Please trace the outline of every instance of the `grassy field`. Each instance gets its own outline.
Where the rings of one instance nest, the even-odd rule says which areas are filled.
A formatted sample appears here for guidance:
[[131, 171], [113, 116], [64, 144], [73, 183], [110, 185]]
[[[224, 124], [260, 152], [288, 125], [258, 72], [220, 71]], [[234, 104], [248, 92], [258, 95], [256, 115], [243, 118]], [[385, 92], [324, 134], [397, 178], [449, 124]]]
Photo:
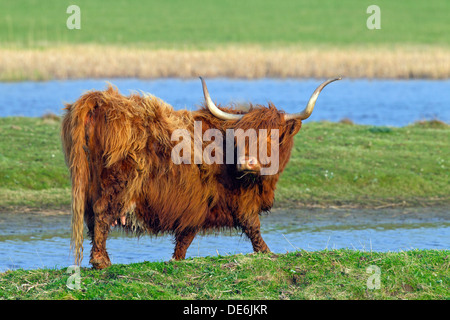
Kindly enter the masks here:
[[[190, 259], [179, 262], [148, 262], [125, 265], [115, 265], [101, 271], [85, 268], [80, 269], [80, 289], [72, 290], [66, 286], [70, 275], [66, 269], [46, 269], [9, 271], [0, 274], [0, 299], [99, 299], [103, 300], [128, 299], [199, 299], [206, 300], [237, 299], [255, 300], [344, 299], [372, 300], [379, 299], [448, 299], [450, 295], [449, 250], [419, 250], [385, 253], [344, 250], [326, 250], [313, 252], [301, 251], [281, 255], [267, 254], [223, 256]], [[375, 269], [379, 272], [379, 285], [374, 281]]]
[[404, 201], [410, 205], [430, 204], [442, 202], [448, 204], [450, 192], [448, 161], [450, 157], [450, 126], [432, 121], [399, 128], [380, 127], [330, 123], [306, 123], [296, 138], [296, 144], [289, 164], [280, 180], [278, 191], [278, 200], [298, 202], [308, 204], [322, 204], [336, 205], [355, 204], [379, 207], [391, 203], [399, 204]]
[[369, 15], [366, 10], [374, 1], [364, 0], [344, 0], [337, 2], [333, 0], [313, 1], [304, 0], [298, 1], [283, 0], [279, 1], [260, 0], [238, 1], [213, 1], [185, 0], [169, 1], [157, 0], [144, 2], [140, 1], [116, 0], [106, 3], [98, 1], [80, 0], [76, 2], [81, 11], [81, 30], [69, 30], [66, 26], [66, 21], [71, 15], [66, 13], [67, 8], [74, 1], [56, 0], [40, 2], [32, 0], [18, 0], [16, 1], [1, 1], [0, 6], [0, 42], [2, 46], [9, 45], [24, 47], [38, 47], [64, 43], [69, 44], [83, 43], [132, 45], [158, 47], [206, 47], [225, 43], [276, 45], [305, 44], [342, 46], [353, 45], [369, 45], [428, 44], [449, 46], [450, 41], [448, 13], [450, 9], [450, 4], [447, 0], [413, 1], [400, 1], [378, 0], [376, 3], [381, 9], [381, 30], [369, 30], [366, 25]]
[[46, 80], [51, 79], [127, 77], [148, 78], [171, 77], [223, 77], [246, 78], [275, 77], [306, 77], [323, 78], [341, 75], [347, 78], [419, 78], [446, 79], [450, 77], [450, 40], [448, 15], [450, 4], [447, 0], [415, 1], [376, 1], [380, 9], [381, 29], [369, 30], [366, 23], [370, 15], [366, 11], [372, 1], [360, 0], [288, 1], [251, 0], [247, 1], [164, 1], [160, 0], [147, 2], [116, 0], [108, 2], [81, 0], [76, 2], [81, 12], [81, 29], [67, 29], [66, 22], [70, 15], [66, 11], [71, 1], [52, 0], [41, 2], [30, 0], [0, 2], [0, 81]]
[[[448, 204], [450, 192], [448, 162], [450, 158], [450, 127], [445, 124], [435, 121], [399, 128], [377, 127], [340, 123], [318, 122], [305, 123], [296, 138], [291, 160], [281, 177], [276, 193], [276, 206], [322, 206], [377, 207], [403, 205], [407, 206]], [[59, 134], [60, 126], [59, 119], [55, 117], [34, 118], [18, 117], [0, 118], [0, 135], [7, 138], [0, 140], [0, 207], [65, 208], [70, 204], [70, 181], [64, 161]]]
[[450, 40], [448, 15], [450, 4], [447, 0], [415, 1], [376, 1], [380, 9], [381, 29], [369, 30], [366, 23], [370, 15], [366, 12], [372, 1], [349, 0], [337, 1], [329, 0], [317, 2], [304, 0], [296, 1], [200, 1], [196, 0], [178, 1], [152, 1], [146, 2], [117, 0], [108, 2], [81, 0], [76, 2], [81, 12], [81, 29], [68, 30], [66, 22], [70, 15], [65, 11], [72, 2], [58, 0], [39, 2], [31, 0], [0, 2], [0, 81], [45, 80], [50, 79], [124, 77], [152, 78], [165, 77], [226, 77], [249, 78], [272, 77], [307, 77], [324, 78], [338, 75], [357, 78], [419, 78], [446, 79], [450, 77]]

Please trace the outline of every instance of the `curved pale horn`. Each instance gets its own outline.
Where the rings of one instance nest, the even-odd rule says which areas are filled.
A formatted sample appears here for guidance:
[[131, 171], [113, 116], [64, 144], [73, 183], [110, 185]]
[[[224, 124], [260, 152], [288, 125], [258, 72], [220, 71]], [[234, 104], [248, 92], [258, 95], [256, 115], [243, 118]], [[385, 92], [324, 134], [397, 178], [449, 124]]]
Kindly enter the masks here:
[[200, 79], [202, 83], [203, 91], [207, 106], [211, 113], [218, 118], [224, 120], [237, 120], [241, 119], [244, 115], [240, 114], [234, 114], [225, 112], [221, 110], [215, 105], [210, 97], [206, 84], [203, 78], [201, 76]]
[[285, 120], [287, 121], [293, 119], [297, 119], [304, 120], [308, 118], [312, 113], [317, 99], [320, 93], [325, 86], [332, 82], [343, 79], [340, 76], [339, 78], [329, 79], [321, 84], [313, 93], [305, 109], [302, 111], [298, 113], [290, 114], [286, 114], [285, 116]]

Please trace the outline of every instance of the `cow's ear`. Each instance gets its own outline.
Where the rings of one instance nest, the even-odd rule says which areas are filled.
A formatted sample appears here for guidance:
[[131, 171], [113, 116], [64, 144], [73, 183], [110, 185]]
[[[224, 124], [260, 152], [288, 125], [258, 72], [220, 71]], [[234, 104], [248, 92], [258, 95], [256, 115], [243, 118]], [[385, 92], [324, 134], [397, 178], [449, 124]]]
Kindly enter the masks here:
[[294, 135], [297, 134], [301, 127], [302, 123], [302, 121], [300, 120], [291, 120], [287, 122], [288, 130], [288, 131], [290, 135]]

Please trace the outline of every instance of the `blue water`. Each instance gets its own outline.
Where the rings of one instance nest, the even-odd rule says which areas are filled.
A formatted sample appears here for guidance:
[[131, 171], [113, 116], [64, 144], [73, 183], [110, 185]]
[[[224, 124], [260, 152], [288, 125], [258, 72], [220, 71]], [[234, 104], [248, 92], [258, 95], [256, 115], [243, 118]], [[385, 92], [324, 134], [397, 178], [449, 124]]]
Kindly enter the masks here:
[[[318, 121], [322, 120], [335, 121], [347, 118], [359, 124], [394, 126], [403, 126], [422, 120], [438, 119], [450, 123], [450, 80], [435, 81], [431, 80], [344, 80], [330, 84], [324, 89], [317, 102], [315, 111], [308, 121]], [[175, 79], [142, 80], [138, 79], [106, 79], [104, 80], [82, 80], [0, 83], [0, 117], [11, 116], [28, 116], [37, 117], [50, 112], [61, 116], [65, 102], [73, 102], [82, 94], [90, 89], [103, 90], [107, 81], [117, 86], [122, 93], [127, 95], [133, 91], [142, 91], [150, 93], [166, 101], [176, 109], [196, 110], [203, 101], [200, 79], [183, 80]], [[320, 84], [321, 80], [268, 79], [248, 80], [222, 79], [206, 79], [210, 93], [214, 101], [223, 105], [231, 103], [244, 103], [249, 102], [266, 105], [270, 101], [287, 112], [296, 112], [303, 108], [315, 88]]]
[[[356, 210], [275, 210], [270, 214], [261, 217], [261, 230], [263, 238], [274, 253], [283, 253], [295, 251], [300, 249], [309, 251], [344, 248], [365, 251], [394, 251], [418, 249], [450, 249], [450, 216], [447, 208], [421, 208], [415, 209]], [[4, 213], [0, 213], [0, 272], [20, 268], [28, 269], [45, 267], [52, 268], [61, 268], [73, 265], [73, 257], [69, 255], [70, 239], [70, 215], [61, 215], [45, 216], [41, 214], [23, 213]], [[169, 236], [152, 237], [146, 236], [139, 238], [128, 236], [118, 231], [113, 231], [108, 238], [107, 247], [112, 262], [124, 264], [147, 261], [169, 261], [173, 252], [173, 238]], [[187, 257], [209, 256], [252, 253], [252, 246], [247, 237], [238, 231], [229, 231], [217, 234], [196, 236], [187, 253]], [[82, 266], [88, 266], [91, 245], [89, 240], [84, 241], [84, 258]]]

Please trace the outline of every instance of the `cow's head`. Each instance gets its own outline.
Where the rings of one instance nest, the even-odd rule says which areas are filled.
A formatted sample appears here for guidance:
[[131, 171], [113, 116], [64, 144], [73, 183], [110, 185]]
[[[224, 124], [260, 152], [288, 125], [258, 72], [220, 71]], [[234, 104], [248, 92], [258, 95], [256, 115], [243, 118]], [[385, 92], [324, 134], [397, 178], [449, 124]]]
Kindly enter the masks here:
[[341, 80], [341, 78], [329, 79], [316, 88], [304, 110], [298, 113], [288, 114], [278, 109], [270, 103], [268, 107], [262, 106], [250, 106], [248, 112], [244, 113], [235, 110], [224, 108], [218, 108], [213, 102], [209, 94], [205, 81], [201, 78], [204, 96], [206, 101], [206, 105], [210, 112], [216, 117], [226, 121], [226, 127], [234, 129], [234, 143], [235, 149], [234, 162], [236, 171], [242, 175], [259, 176], [269, 176], [278, 174], [283, 171], [289, 159], [293, 145], [293, 137], [297, 134], [301, 127], [302, 121], [306, 119], [312, 114], [317, 98], [324, 87], [330, 83], [337, 80]]

